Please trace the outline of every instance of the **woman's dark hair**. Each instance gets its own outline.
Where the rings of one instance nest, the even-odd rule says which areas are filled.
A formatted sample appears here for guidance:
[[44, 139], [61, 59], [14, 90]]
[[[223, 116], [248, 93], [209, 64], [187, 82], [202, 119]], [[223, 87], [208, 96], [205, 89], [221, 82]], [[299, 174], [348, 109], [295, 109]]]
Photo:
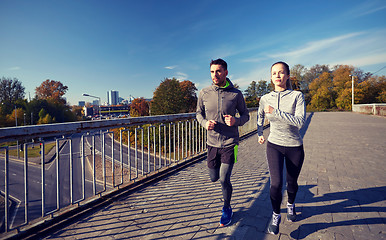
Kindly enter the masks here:
[[277, 64], [282, 64], [285, 68], [287, 72], [288, 75], [290, 75], [290, 69], [288, 64], [282, 61], [279, 61], [275, 63], [271, 66], [271, 70], [272, 72], [272, 67]]
[[227, 64], [224, 60], [219, 58], [220, 59], [212, 60], [211, 61], [210, 66], [215, 65], [221, 65], [225, 71], [226, 69], [227, 71]]
[[[288, 64], [282, 61], [279, 61], [275, 63], [271, 66], [271, 73], [272, 71], [272, 67], [276, 65], [277, 64], [282, 64], [284, 67], [288, 75], [290, 75], [290, 69]], [[290, 77], [289, 77], [286, 82], [286, 89], [291, 89], [292, 91], [292, 86], [291, 82]]]

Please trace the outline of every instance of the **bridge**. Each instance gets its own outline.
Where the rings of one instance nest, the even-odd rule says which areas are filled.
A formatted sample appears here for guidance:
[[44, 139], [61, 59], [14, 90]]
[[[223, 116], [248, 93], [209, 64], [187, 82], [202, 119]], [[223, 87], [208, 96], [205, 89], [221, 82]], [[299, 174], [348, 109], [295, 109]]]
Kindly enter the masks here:
[[[271, 214], [269, 195], [269, 174], [265, 158], [265, 145], [258, 145], [256, 134], [248, 130], [239, 147], [239, 156], [232, 175], [233, 190], [232, 205], [234, 212], [232, 224], [226, 227], [219, 227], [219, 220], [222, 204], [222, 196], [219, 184], [210, 182], [205, 161], [205, 149], [199, 143], [195, 144], [197, 151], [192, 151], [193, 147], [181, 154], [187, 157], [179, 164], [170, 163], [151, 174], [148, 168], [144, 173], [141, 169], [145, 164], [139, 164], [135, 170], [139, 175], [134, 175], [130, 184], [111, 186], [115, 190], [103, 189], [104, 181], [88, 181], [92, 186], [82, 185], [86, 188], [96, 189], [91, 198], [99, 197], [92, 202], [89, 197], [82, 201], [91, 201], [91, 206], [77, 201], [72, 202], [69, 208], [58, 206], [63, 213], [54, 220], [56, 211], [46, 213], [39, 221], [28, 221], [15, 229], [10, 228], [0, 236], [5, 238], [74, 239], [356, 239], [386, 239], [386, 176], [385, 172], [386, 140], [386, 118], [347, 112], [317, 112], [307, 114], [306, 124], [301, 132], [304, 137], [305, 161], [299, 180], [299, 190], [296, 202], [299, 216], [298, 221], [291, 223], [285, 220], [285, 192], [283, 201], [282, 212], [283, 220], [280, 226], [280, 234], [275, 236], [268, 234], [266, 230]], [[182, 146], [187, 146], [191, 139], [203, 138], [198, 134], [186, 137]], [[156, 151], [152, 156], [148, 152], [150, 161], [158, 159]], [[169, 156], [165, 155], [160, 161], [166, 163]], [[188, 152], [197, 152], [190, 157], [186, 156]], [[94, 142], [93, 152], [98, 149]], [[263, 134], [268, 135], [269, 127]], [[188, 129], [189, 134], [195, 132]]]

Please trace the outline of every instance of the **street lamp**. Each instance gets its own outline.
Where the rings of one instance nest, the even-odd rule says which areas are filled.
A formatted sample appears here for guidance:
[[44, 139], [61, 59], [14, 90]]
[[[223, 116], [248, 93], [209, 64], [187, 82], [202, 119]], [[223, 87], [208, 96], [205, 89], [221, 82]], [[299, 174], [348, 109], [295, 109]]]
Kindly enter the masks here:
[[98, 99], [98, 106], [99, 116], [101, 120], [100, 102], [101, 101], [100, 97], [95, 96], [84, 93], [83, 92], [83, 96], [91, 97], [94, 98]]
[[354, 75], [348, 75], [351, 77], [352, 81], [352, 110], [353, 112], [354, 104]]

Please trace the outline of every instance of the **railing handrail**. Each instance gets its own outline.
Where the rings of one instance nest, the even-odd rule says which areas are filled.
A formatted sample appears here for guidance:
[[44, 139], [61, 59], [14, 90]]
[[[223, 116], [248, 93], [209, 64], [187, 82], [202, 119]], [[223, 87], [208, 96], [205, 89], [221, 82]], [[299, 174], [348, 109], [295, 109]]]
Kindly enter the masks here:
[[[187, 120], [195, 117], [197, 113], [193, 112], [194, 113], [188, 113], [164, 115], [149, 116], [117, 119], [99, 120], [94, 120], [73, 122], [49, 124], [35, 125], [23, 126], [0, 128], [0, 143], [5, 142], [29, 138], [30, 139], [40, 137], [52, 137], [60, 135], [65, 135], [96, 130], [104, 130], [123, 127], [128, 127], [136, 125], [149, 124], [165, 122], [171, 122]], [[259, 108], [248, 108], [249, 111], [257, 110]]]
[[137, 125], [179, 121], [191, 119], [195, 117], [196, 113], [186, 113], [182, 114], [177, 114], [163, 115], [139, 117], [117, 119], [101, 120], [95, 120], [74, 122], [62, 123], [23, 126], [0, 128], [0, 143], [26, 138], [47, 137], [51, 137], [61, 135], [65, 135], [88, 131], [112, 129], [113, 128], [128, 127]]

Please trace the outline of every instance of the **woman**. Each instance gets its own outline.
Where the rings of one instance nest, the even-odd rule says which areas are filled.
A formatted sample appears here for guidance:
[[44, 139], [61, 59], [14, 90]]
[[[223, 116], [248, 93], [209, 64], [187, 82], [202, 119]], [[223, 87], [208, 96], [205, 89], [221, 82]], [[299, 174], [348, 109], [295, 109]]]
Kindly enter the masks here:
[[298, 186], [297, 182], [304, 159], [304, 151], [302, 138], [299, 133], [299, 130], [303, 125], [305, 121], [305, 106], [304, 97], [301, 92], [292, 90], [290, 79], [290, 70], [288, 65], [284, 62], [275, 62], [271, 68], [271, 79], [275, 90], [263, 96], [260, 100], [258, 114], [258, 142], [262, 145], [265, 141], [263, 134], [263, 128], [264, 118], [267, 117], [270, 122], [270, 133], [267, 142], [267, 147], [266, 152], [270, 175], [270, 197], [273, 210], [272, 218], [268, 228], [268, 233], [277, 234], [279, 231], [279, 225], [281, 221], [280, 208], [282, 198], [283, 176], [283, 170], [284, 162], [286, 165], [286, 177], [288, 198], [287, 207], [287, 221], [296, 221], [296, 214], [294, 201], [298, 190]]

